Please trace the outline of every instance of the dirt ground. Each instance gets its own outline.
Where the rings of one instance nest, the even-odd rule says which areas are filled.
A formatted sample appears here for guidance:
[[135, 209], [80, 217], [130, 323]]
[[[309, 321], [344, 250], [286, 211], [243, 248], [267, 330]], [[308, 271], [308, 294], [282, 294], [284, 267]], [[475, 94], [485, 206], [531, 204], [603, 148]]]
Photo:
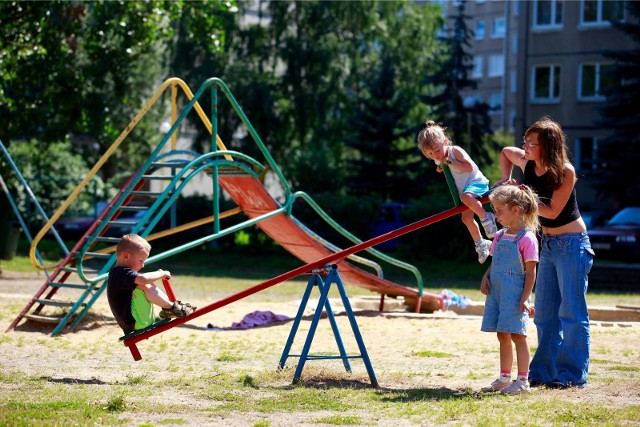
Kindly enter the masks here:
[[[264, 327], [242, 330], [229, 329], [233, 322], [239, 322], [246, 314], [259, 310], [294, 317], [301, 301], [267, 302], [252, 298], [234, 303], [138, 344], [143, 360], [134, 362], [128, 350], [117, 340], [122, 335], [107, 306], [105, 296], [92, 309], [90, 319], [82, 323], [77, 331], [52, 338], [50, 328], [24, 321], [14, 330], [0, 335], [0, 371], [6, 374], [20, 373], [28, 377], [46, 377], [54, 381], [88, 384], [124, 384], [131, 377], [151, 370], [160, 378], [173, 378], [175, 365], [188, 364], [192, 372], [209, 372], [220, 354], [237, 353], [230, 366], [237, 370], [276, 369], [293, 322], [282, 322]], [[386, 388], [446, 387], [450, 389], [479, 389], [493, 380], [498, 366], [498, 344], [494, 334], [480, 332], [481, 316], [457, 314], [451, 311], [422, 314], [408, 313], [401, 305], [388, 301], [387, 312], [376, 312], [377, 298], [372, 293], [370, 297], [352, 299], [358, 325], [380, 386]], [[613, 407], [640, 405], [640, 351], [637, 345], [640, 341], [640, 322], [592, 321], [592, 358], [589, 387], [581, 390], [554, 391], [570, 401], [604, 402]], [[6, 272], [0, 276], [1, 331], [5, 330], [41, 285], [42, 279]], [[312, 345], [312, 352], [336, 352], [336, 344], [326, 319], [322, 319]], [[348, 354], [358, 353], [348, 319], [344, 314], [339, 300], [331, 300]], [[292, 353], [300, 352], [316, 303], [314, 299], [307, 308]], [[321, 365], [339, 373], [342, 367], [339, 360], [308, 361], [304, 373], [316, 373]], [[362, 362], [354, 360], [352, 364], [355, 377], [365, 384], [369, 380]], [[247, 425], [241, 414], [236, 418], [225, 419], [224, 425]], [[292, 425], [302, 423], [291, 413], [284, 423], [271, 425]], [[201, 307], [212, 302], [201, 299], [190, 300], [188, 294], [184, 299]], [[535, 349], [535, 330], [531, 321], [528, 341]], [[447, 358], [420, 356], [420, 352], [445, 353]], [[610, 370], [611, 365], [636, 366], [635, 370]], [[611, 377], [612, 372], [633, 380], [620, 383]], [[189, 404], [197, 406], [211, 404], [193, 399]], [[292, 370], [283, 378], [283, 382], [291, 382]], [[262, 348], [253, 358], [251, 348]], [[189, 400], [188, 394], [180, 394], [178, 399]], [[173, 348], [168, 358], [166, 346]], [[352, 377], [343, 370], [345, 379]], [[287, 365], [298, 363], [290, 360]]]

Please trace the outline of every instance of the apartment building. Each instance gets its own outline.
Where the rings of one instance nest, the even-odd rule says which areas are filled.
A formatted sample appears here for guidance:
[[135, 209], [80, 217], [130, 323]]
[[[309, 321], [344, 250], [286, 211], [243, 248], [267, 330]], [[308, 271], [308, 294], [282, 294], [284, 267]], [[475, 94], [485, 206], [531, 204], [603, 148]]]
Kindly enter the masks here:
[[[621, 83], [607, 76], [607, 72], [614, 64], [603, 56], [606, 51], [622, 51], [637, 48], [636, 42], [613, 27], [610, 21], [631, 19], [626, 14], [625, 1], [609, 0], [546, 0], [510, 1], [467, 0], [465, 4], [465, 12], [470, 18], [467, 24], [475, 33], [469, 50], [474, 58], [472, 77], [478, 82], [478, 89], [464, 93], [466, 102], [482, 101], [493, 107], [491, 117], [494, 129], [502, 128], [514, 132], [516, 141], [520, 141], [526, 128], [537, 119], [546, 115], [561, 123], [566, 134], [571, 157], [580, 178], [597, 166], [598, 145], [610, 131], [601, 122], [599, 109], [607, 102], [603, 92], [607, 87]], [[592, 209], [596, 207], [596, 196], [586, 180], [580, 180], [577, 187], [582, 207]], [[446, 14], [456, 14], [459, 0], [446, 1]]]

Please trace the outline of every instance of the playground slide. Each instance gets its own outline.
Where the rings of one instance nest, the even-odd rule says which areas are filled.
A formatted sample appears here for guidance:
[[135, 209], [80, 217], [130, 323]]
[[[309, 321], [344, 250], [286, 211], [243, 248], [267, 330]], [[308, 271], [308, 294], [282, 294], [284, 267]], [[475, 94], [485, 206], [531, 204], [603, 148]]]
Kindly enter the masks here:
[[[280, 214], [257, 224], [263, 231], [289, 252], [306, 263], [310, 263], [328, 256], [333, 253], [326, 248], [306, 232], [290, 217], [284, 214]], [[247, 216], [253, 218], [280, 208], [280, 206], [267, 191], [262, 183], [258, 179], [248, 176], [228, 176], [220, 175], [218, 181]], [[356, 285], [384, 295], [409, 297], [413, 299], [418, 297], [418, 290], [394, 283], [363, 270], [344, 260], [340, 265], [340, 274], [346, 284]], [[423, 293], [423, 299], [441, 299], [438, 295]]]

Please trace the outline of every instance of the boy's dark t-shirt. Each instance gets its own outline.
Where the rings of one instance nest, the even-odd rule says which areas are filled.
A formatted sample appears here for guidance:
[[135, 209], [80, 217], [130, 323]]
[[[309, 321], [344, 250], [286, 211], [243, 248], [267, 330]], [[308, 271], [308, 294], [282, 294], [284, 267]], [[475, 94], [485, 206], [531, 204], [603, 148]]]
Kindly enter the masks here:
[[136, 288], [135, 279], [139, 274], [129, 267], [115, 266], [110, 269], [108, 278], [107, 295], [108, 301], [112, 312], [117, 322], [126, 334], [133, 332], [135, 325], [135, 320], [131, 311], [132, 296], [133, 292]]

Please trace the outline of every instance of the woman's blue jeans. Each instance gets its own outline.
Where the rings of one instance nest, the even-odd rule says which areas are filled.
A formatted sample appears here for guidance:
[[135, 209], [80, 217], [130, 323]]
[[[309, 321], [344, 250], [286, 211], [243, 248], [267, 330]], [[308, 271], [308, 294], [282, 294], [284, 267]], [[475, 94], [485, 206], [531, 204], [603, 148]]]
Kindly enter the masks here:
[[584, 386], [587, 382], [590, 348], [590, 336], [589, 317], [586, 299], [588, 283], [588, 274], [593, 264], [593, 253], [587, 233], [568, 233], [559, 235], [543, 235], [535, 291], [535, 310], [534, 323], [537, 329], [538, 347], [530, 365], [530, 378], [535, 381], [546, 383], [557, 381], [569, 386]]

